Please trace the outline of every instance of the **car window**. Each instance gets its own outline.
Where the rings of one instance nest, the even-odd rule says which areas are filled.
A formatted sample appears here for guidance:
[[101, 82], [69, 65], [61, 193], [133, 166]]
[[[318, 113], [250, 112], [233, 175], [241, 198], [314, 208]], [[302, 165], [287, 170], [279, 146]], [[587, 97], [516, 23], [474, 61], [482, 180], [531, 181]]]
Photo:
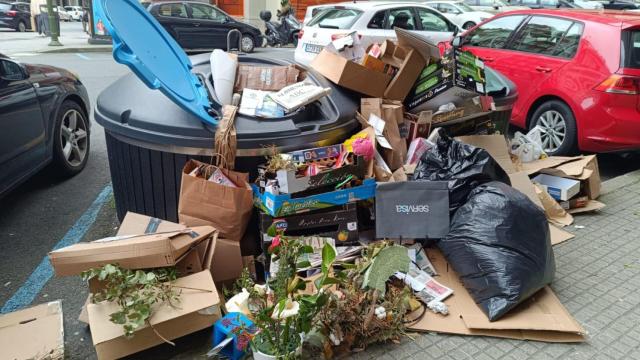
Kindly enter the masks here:
[[21, 11], [27, 12], [30, 12], [30, 7], [29, 5], [21, 4], [18, 7], [18, 9]]
[[453, 30], [450, 29], [450, 25], [441, 15], [427, 9], [421, 8], [417, 8], [418, 16], [422, 26], [422, 30], [427, 31], [448, 32]]
[[200, 4], [192, 3], [190, 4], [192, 11], [192, 16], [194, 19], [211, 20], [222, 22], [226, 20], [226, 16], [221, 12], [215, 8], [211, 6], [204, 4]]
[[490, 21], [482, 25], [473, 31], [470, 36], [466, 36], [465, 45], [489, 48], [502, 48], [506, 43], [508, 39], [514, 31], [520, 24], [525, 17], [524, 15], [516, 15], [501, 17]]
[[162, 16], [169, 17], [186, 18], [188, 17], [185, 5], [180, 3], [174, 3], [170, 4], [163, 4], [159, 6], [159, 14]]
[[538, 0], [521, 0], [519, 3], [519, 5], [528, 6], [537, 6], [538, 4]]
[[330, 8], [320, 13], [309, 22], [308, 26], [317, 26], [321, 28], [342, 29], [350, 29], [352, 26], [363, 13], [362, 10], [342, 8]]
[[373, 29], [384, 29], [386, 16], [386, 10], [382, 11], [380, 11], [375, 14], [372, 18], [367, 26], [368, 28]]
[[540, 0], [540, 5], [547, 7], [557, 7], [559, 3], [559, 1], [557, 0]]
[[9, 4], [4, 3], [0, 3], [0, 10], [5, 11], [10, 10], [12, 6]]
[[556, 47], [552, 53], [553, 56], [557, 56], [567, 58], [573, 58], [577, 52], [584, 27], [582, 23], [573, 23], [569, 30], [568, 30], [564, 36], [558, 43]]
[[415, 30], [416, 28], [414, 16], [411, 8], [401, 8], [397, 9], [393, 9], [389, 10], [389, 16], [387, 29], [393, 29], [396, 27], [408, 30]]
[[437, 8], [438, 8], [439, 11], [443, 13], [448, 13], [455, 14], [459, 13], [459, 10], [454, 6], [450, 4], [443, 3], [439, 3]]
[[521, 30], [509, 48], [515, 50], [545, 55], [553, 55], [558, 44], [562, 39], [573, 23], [572, 21], [553, 17], [534, 16]]
[[4, 60], [0, 60], [0, 75], [3, 79], [8, 80], [22, 80], [24, 76], [21, 69], [19, 65], [11, 61]]
[[476, 11], [464, 2], [458, 2], [457, 4], [456, 2], [456, 7], [460, 9], [464, 12], [469, 12]]
[[640, 30], [629, 30], [622, 32], [622, 41], [623, 45], [621, 49], [621, 66], [625, 68], [629, 68], [640, 69]]
[[478, 5], [481, 6], [486, 6], [493, 7], [494, 5], [494, 1], [492, 0], [478, 0]]

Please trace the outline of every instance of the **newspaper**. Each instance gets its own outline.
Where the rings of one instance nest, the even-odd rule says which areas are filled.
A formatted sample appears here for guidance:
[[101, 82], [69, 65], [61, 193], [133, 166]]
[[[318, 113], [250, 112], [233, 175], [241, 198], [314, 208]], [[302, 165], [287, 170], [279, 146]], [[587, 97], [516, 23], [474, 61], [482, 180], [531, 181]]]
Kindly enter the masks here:
[[271, 98], [277, 103], [284, 108], [286, 112], [291, 112], [303, 106], [313, 102], [329, 94], [331, 90], [330, 88], [324, 88], [305, 82], [298, 82], [298, 83], [288, 86], [276, 93], [271, 95]]
[[421, 244], [417, 243], [408, 248], [409, 256], [415, 266], [420, 269], [428, 273], [429, 275], [434, 276], [438, 275], [436, 270], [430, 261], [424, 249]]

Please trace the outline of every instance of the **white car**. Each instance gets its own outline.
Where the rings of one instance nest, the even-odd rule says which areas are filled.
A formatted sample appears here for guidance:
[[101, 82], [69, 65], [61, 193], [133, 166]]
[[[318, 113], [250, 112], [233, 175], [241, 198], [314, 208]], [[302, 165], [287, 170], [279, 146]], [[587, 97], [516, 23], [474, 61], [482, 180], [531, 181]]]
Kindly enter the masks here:
[[494, 14], [482, 11], [475, 10], [467, 5], [462, 1], [430, 1], [423, 3], [432, 7], [437, 10], [454, 23], [465, 30], [469, 29], [485, 20], [494, 16]]
[[81, 21], [82, 17], [83, 11], [81, 6], [64, 6], [65, 11], [71, 16], [72, 20], [79, 21]]
[[501, 0], [464, 0], [464, 2], [472, 8], [479, 11], [483, 11], [495, 14], [503, 12], [511, 11], [516, 10], [525, 10], [531, 8], [524, 6], [515, 6], [511, 5], [505, 1]]
[[394, 27], [398, 27], [413, 31], [425, 39], [435, 44], [452, 39], [455, 33], [459, 32], [460, 28], [436, 10], [426, 5], [413, 2], [356, 2], [347, 2], [323, 7], [303, 28], [300, 32], [300, 38], [294, 54], [295, 61], [307, 66], [328, 43], [346, 34], [357, 31], [362, 46], [366, 48], [373, 43], [381, 43], [387, 39], [395, 39]]
[[61, 6], [58, 6], [57, 8], [60, 21], [71, 21], [72, 19], [71, 15]]

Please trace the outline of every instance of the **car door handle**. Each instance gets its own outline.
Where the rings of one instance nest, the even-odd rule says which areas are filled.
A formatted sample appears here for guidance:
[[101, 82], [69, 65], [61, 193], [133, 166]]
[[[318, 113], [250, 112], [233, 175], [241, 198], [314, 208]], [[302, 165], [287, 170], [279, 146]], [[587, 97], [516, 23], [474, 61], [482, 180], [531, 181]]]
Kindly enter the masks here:
[[490, 57], [480, 57], [480, 61], [481, 60], [485, 62], [490, 62], [494, 61], [494, 58]]
[[200, 25], [200, 23], [194, 23], [192, 24], [196, 27], [199, 27]]
[[548, 73], [552, 71], [552, 69], [550, 68], [538, 66], [534, 69], [539, 72]]

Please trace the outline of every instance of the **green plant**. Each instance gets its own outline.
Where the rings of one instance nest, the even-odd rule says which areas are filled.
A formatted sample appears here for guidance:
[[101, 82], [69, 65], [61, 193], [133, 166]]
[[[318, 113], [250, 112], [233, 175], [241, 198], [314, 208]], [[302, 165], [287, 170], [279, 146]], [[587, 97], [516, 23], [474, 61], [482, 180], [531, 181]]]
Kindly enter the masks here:
[[86, 281], [94, 279], [102, 282], [102, 288], [99, 292], [92, 294], [92, 302], [97, 303], [106, 301], [117, 303], [120, 309], [110, 315], [110, 321], [123, 326], [125, 336], [132, 337], [135, 331], [149, 321], [152, 314], [154, 305], [166, 303], [175, 308], [180, 299], [180, 292], [173, 287], [171, 282], [175, 280], [177, 276], [176, 268], [162, 268], [147, 270], [131, 270], [122, 268], [118, 265], [108, 264], [100, 268], [91, 269], [82, 273], [82, 278]]

